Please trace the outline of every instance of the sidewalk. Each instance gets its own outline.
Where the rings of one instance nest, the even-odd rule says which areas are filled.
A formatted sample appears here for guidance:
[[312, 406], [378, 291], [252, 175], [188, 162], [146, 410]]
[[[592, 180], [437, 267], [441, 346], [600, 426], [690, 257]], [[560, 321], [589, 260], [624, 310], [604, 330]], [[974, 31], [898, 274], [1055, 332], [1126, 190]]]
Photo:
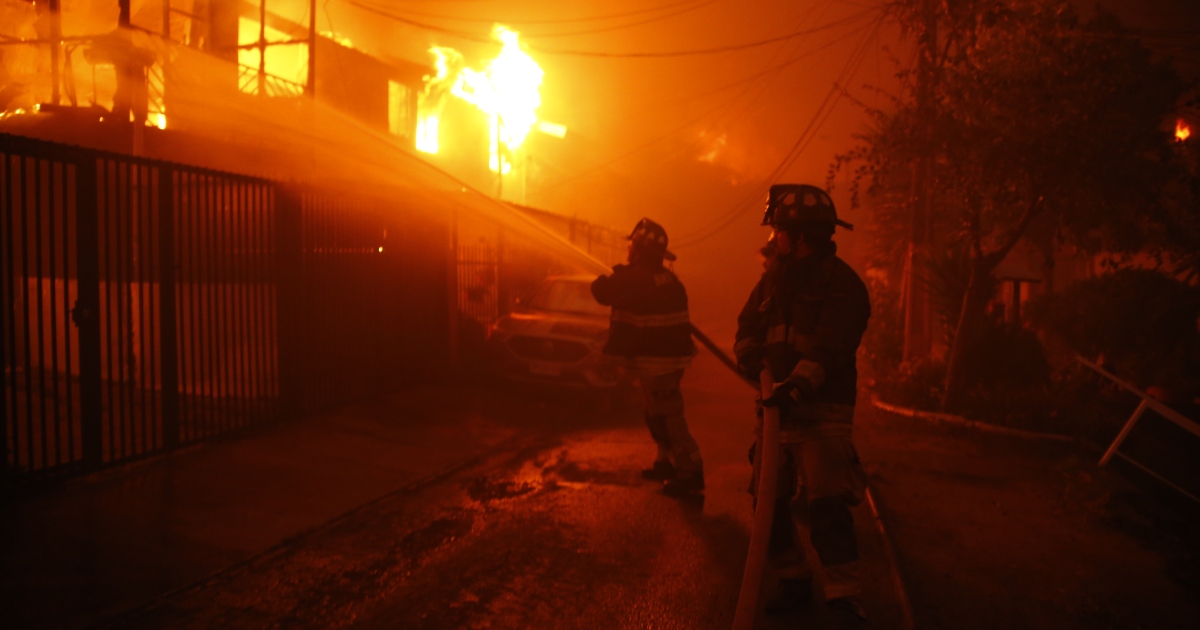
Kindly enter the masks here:
[[91, 626], [251, 557], [364, 504], [447, 473], [492, 451], [530, 424], [530, 406], [496, 393], [425, 386], [378, 401], [189, 448], [168, 456], [101, 473], [8, 501], [0, 518], [0, 608], [5, 628], [81, 628]]
[[1194, 565], [1197, 528], [1157, 504], [1110, 468], [1097, 468], [1093, 456], [1074, 445], [983, 432], [907, 418], [861, 405], [855, 435], [911, 597], [918, 629], [1043, 629], [1152, 628], [1156, 630], [1200, 627], [1200, 573]]

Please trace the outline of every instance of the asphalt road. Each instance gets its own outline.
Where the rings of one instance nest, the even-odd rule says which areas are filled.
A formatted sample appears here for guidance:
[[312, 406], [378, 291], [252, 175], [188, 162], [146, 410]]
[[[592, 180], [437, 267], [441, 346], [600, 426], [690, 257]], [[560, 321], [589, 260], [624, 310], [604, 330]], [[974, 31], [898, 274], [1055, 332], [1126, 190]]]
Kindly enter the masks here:
[[[169, 594], [112, 625], [130, 628], [196, 628], [343, 627], [433, 629], [450, 628], [675, 628], [697, 630], [731, 627], [749, 536], [751, 518], [746, 450], [752, 438], [752, 392], [729, 376], [714, 360], [702, 356], [684, 381], [691, 426], [705, 454], [708, 488], [702, 501], [667, 498], [637, 473], [653, 456], [653, 447], [635, 409], [616, 414], [586, 398], [531, 402], [557, 422], [540, 421], [473, 466], [421, 487], [391, 494], [190, 587]], [[857, 512], [864, 553], [871, 565], [867, 604], [875, 628], [900, 628], [900, 612], [869, 510], [864, 506]], [[759, 627], [826, 627], [822, 606], [795, 617], [761, 620]]]

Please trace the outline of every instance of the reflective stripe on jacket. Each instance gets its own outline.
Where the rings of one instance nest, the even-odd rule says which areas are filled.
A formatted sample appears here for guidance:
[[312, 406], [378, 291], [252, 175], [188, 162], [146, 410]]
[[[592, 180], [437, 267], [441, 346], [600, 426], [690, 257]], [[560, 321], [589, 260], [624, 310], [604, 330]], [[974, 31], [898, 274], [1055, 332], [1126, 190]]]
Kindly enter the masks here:
[[[758, 282], [739, 315], [735, 351], [741, 359], [759, 353], [777, 382], [788, 380], [804, 384], [812, 394], [802, 402], [846, 406], [855, 405], [857, 389], [856, 353], [870, 315], [870, 303], [865, 285], [854, 270], [836, 255], [836, 247], [831, 243], [829, 249], [799, 260], [789, 258], [776, 260]], [[798, 419], [829, 421], [804, 412], [807, 405], [799, 404], [790, 415]]]
[[687, 367], [696, 351], [691, 335], [686, 291], [675, 275], [659, 264], [616, 265], [612, 275], [598, 277], [592, 284], [592, 293], [598, 302], [612, 307], [609, 338], [602, 352], [607, 355], [626, 359], [631, 367], [648, 372], [667, 372]]

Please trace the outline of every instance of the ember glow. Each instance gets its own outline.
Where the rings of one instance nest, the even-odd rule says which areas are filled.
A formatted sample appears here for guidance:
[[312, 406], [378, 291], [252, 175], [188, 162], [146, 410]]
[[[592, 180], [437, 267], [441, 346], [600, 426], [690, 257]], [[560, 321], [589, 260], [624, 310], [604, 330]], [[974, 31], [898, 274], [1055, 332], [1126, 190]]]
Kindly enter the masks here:
[[417, 149], [429, 153], [437, 153], [439, 120], [442, 108], [441, 95], [446, 92], [473, 105], [490, 118], [490, 152], [489, 167], [493, 172], [508, 173], [512, 165], [511, 155], [523, 144], [530, 131], [536, 126], [551, 128], [558, 137], [566, 131], [562, 126], [539, 122], [536, 111], [541, 103], [540, 89], [544, 73], [535, 60], [520, 47], [518, 33], [497, 24], [492, 35], [503, 44], [500, 53], [481, 71], [467, 67], [461, 54], [454, 49], [435, 46], [429, 50], [434, 57], [436, 73], [425, 77], [426, 88], [421, 100], [421, 114], [418, 122]]
[[1181, 142], [1187, 140], [1191, 134], [1191, 127], [1182, 119], [1178, 119], [1176, 124], [1175, 135], [1176, 140]]

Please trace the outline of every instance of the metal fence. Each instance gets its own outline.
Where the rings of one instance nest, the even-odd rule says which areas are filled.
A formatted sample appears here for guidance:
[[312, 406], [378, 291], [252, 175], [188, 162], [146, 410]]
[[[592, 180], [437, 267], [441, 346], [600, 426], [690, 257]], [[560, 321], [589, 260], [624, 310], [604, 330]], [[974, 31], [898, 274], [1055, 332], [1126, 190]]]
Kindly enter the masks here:
[[329, 406], [396, 384], [446, 355], [448, 227], [397, 205], [285, 186], [268, 180], [0, 135], [0, 193], [3, 209], [0, 351], [5, 361], [0, 443], [7, 475], [26, 479], [71, 474], [141, 457], [287, 415]]

